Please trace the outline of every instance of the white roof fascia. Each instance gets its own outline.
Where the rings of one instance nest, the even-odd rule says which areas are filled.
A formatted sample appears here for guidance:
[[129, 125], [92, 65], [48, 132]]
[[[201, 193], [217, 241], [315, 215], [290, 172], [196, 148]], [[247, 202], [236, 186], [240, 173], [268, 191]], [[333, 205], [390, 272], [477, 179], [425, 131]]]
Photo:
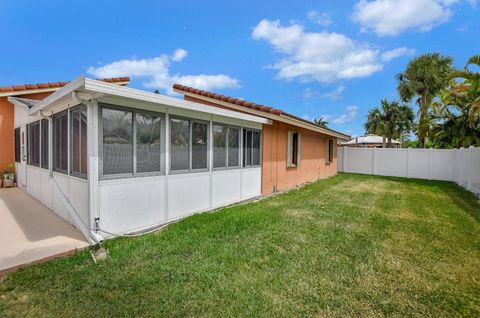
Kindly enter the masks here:
[[203, 104], [184, 100], [159, 94], [152, 93], [132, 88], [107, 83], [87, 78], [85, 78], [85, 90], [94, 93], [99, 93], [138, 100], [164, 105], [170, 107], [174, 107], [211, 114], [227, 117], [235, 118], [243, 120], [265, 124], [272, 124], [271, 120], [266, 118], [244, 113], [239, 113], [235, 111], [220, 108], [213, 106]]

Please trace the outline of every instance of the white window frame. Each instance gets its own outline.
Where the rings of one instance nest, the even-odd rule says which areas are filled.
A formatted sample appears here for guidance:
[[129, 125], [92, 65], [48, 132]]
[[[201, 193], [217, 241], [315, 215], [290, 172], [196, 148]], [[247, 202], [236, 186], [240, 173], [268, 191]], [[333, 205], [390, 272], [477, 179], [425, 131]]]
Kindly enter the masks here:
[[[210, 126], [210, 122], [206, 120], [197, 119], [181, 116], [174, 115], [170, 115], [169, 118], [169, 140], [167, 141], [169, 144], [169, 156], [170, 160], [169, 167], [169, 174], [180, 174], [200, 172], [205, 172], [210, 171], [210, 153], [211, 136], [210, 132], [211, 128]], [[172, 148], [171, 144], [172, 128], [171, 121], [172, 119], [185, 120], [189, 122], [189, 146], [188, 144], [189, 152], [189, 169], [172, 170]], [[192, 139], [193, 131], [193, 123], [205, 124], [207, 127], [207, 150], [206, 148], [207, 156], [207, 167], [194, 169], [192, 167], [192, 157], [193, 153], [192, 149], [193, 145], [193, 137]]]
[[[104, 103], [99, 103], [99, 108], [98, 125], [99, 129], [98, 132], [99, 136], [98, 140], [98, 144], [100, 180], [122, 179], [165, 175], [165, 133], [166, 129], [165, 118], [165, 114], [163, 113], [140, 109]], [[103, 152], [103, 110], [104, 108], [113, 110], [124, 111], [132, 113], [132, 173], [104, 174], [103, 169], [103, 163], [104, 159]], [[136, 135], [136, 115], [137, 113], [154, 115], [160, 117], [160, 137], [161, 141], [160, 150], [160, 155], [159, 170], [151, 172], [137, 172], [136, 147], [137, 142]]]
[[[81, 108], [85, 108], [88, 112], [87, 105], [81, 104], [76, 106], [69, 109], [69, 121], [68, 125], [69, 137], [69, 156], [68, 154], [69, 160], [69, 165], [68, 163], [69, 171], [69, 175], [84, 179], [87, 179], [88, 169], [88, 136], [87, 139], [87, 149], [86, 147], [87, 154], [86, 158], [87, 162], [87, 172], [85, 173], [78, 172], [73, 170], [73, 133], [72, 128], [73, 130], [72, 119], [73, 121], [72, 113], [80, 109]], [[79, 157], [79, 168], [82, 164], [81, 157], [82, 159], [81, 150], [81, 122], [79, 122], [79, 149], [78, 153]], [[87, 132], [88, 130], [88, 115], [87, 113]]]
[[[242, 165], [242, 142], [241, 144], [242, 127], [218, 122], [212, 122], [212, 139], [213, 137], [213, 126], [221, 126], [226, 128], [225, 141], [225, 166], [219, 167], [213, 166], [213, 171], [223, 170], [240, 169]], [[230, 129], [236, 129], [238, 132], [238, 164], [234, 166], [229, 164], [229, 133]], [[215, 147], [214, 143], [213, 138], [212, 141], [213, 147]], [[214, 158], [214, 151], [212, 155]], [[213, 157], [212, 165], [214, 161]]]
[[[31, 122], [27, 124], [27, 165], [36, 167], [41, 168], [41, 142], [42, 144], [41, 135], [41, 120], [37, 120]], [[33, 141], [32, 134], [32, 126], [38, 126], [38, 136], [37, 140], [38, 154], [38, 160], [39, 160], [38, 164], [32, 164], [31, 159], [32, 161], [32, 147], [34, 143]]]
[[[287, 133], [287, 167], [293, 168], [295, 167], [299, 167], [301, 162], [301, 134], [297, 131], [290, 131], [290, 129]], [[297, 136], [297, 163], [293, 163], [293, 141], [295, 133]]]
[[[54, 114], [52, 118], [52, 137], [51, 139], [53, 151], [52, 152], [52, 158], [49, 158], [49, 160], [52, 160], [52, 168], [53, 172], [69, 175], [70, 155], [70, 113], [68, 109], [66, 109]], [[59, 150], [55, 148], [55, 133], [54, 126], [55, 118], [61, 116], [67, 116], [67, 150], [66, 148], [67, 154], [67, 169], [65, 169], [57, 168], [55, 159], [56, 157], [56, 151], [58, 151]]]
[[[241, 132], [241, 160], [242, 158], [241, 166], [244, 168], [250, 168], [261, 167], [262, 163], [262, 130], [250, 128], [248, 127], [242, 127]], [[252, 132], [252, 143], [251, 160], [251, 164], [249, 165], [248, 166], [245, 162], [245, 154], [248, 153], [245, 146], [244, 141], [244, 132], [246, 132], [245, 135], [248, 134], [248, 130]], [[253, 132], [258, 132], [259, 134], [259, 164], [254, 166], [253, 162]]]

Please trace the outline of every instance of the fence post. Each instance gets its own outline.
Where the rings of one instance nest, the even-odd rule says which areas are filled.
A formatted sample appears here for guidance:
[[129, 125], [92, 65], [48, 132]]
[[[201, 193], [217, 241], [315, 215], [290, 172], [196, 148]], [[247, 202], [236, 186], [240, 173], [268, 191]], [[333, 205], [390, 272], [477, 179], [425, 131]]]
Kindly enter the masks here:
[[[473, 163], [473, 152], [474, 148], [475, 147], [471, 146], [467, 149], [466, 149], [468, 152], [468, 157], [469, 155], [468, 162], [469, 160], [467, 171], [473, 171], [474, 168]], [[471, 177], [472, 173], [467, 173], [467, 190], [471, 191], [472, 190], [472, 186], [471, 184], [472, 182]]]
[[431, 174], [432, 166], [432, 148], [429, 148], [428, 157], [428, 180], [431, 180], [432, 178]]
[[406, 150], [406, 178], [409, 178], [409, 168], [410, 152], [410, 148], [409, 146]]
[[374, 175], [375, 175], [375, 164], [376, 148], [374, 147], [370, 149], [372, 149], [372, 153], [371, 170], [371, 174]]
[[341, 148], [343, 148], [342, 156], [343, 154], [342, 159], [342, 164], [343, 172], [347, 172], [346, 165], [347, 149], [349, 147], [345, 146]]

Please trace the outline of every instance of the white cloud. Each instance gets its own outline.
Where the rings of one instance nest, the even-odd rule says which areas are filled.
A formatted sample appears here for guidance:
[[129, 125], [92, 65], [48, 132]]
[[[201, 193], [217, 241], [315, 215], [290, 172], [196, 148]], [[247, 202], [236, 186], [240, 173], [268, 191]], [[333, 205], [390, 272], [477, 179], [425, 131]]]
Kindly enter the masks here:
[[415, 54], [415, 49], [411, 49], [404, 47], [400, 47], [402, 48], [398, 48], [384, 52], [382, 53], [381, 57], [383, 61], [387, 62], [398, 57], [403, 56], [411, 56]]
[[353, 105], [351, 106], [346, 107], [345, 113], [342, 114], [337, 116], [332, 116], [330, 121], [334, 124], [344, 124], [349, 123], [357, 119], [358, 115], [358, 106]]
[[332, 91], [330, 92], [324, 93], [322, 96], [326, 98], [330, 98], [331, 100], [335, 100], [339, 99], [344, 91], [346, 90], [346, 86], [344, 85], [340, 85]]
[[332, 20], [329, 14], [324, 12], [319, 12], [315, 10], [310, 10], [307, 15], [308, 19], [317, 24], [324, 27], [331, 25], [333, 21]]
[[322, 96], [321, 95], [318, 91], [316, 91], [309, 87], [308, 87], [304, 89], [303, 94], [303, 98], [306, 100], [312, 100], [317, 99]]
[[270, 21], [264, 19], [255, 26], [252, 33], [252, 37], [257, 40], [264, 40], [271, 44], [273, 48], [282, 58], [277, 62], [269, 67], [278, 70], [277, 77], [286, 80], [299, 79], [303, 81], [315, 81], [327, 83], [334, 82], [338, 80], [365, 77], [381, 70], [383, 66], [381, 59], [382, 52], [364, 45], [355, 42], [350, 38], [342, 34], [326, 32], [313, 33], [304, 31], [302, 26], [295, 24], [287, 26], [282, 26], [279, 21]]
[[227, 88], [236, 88], [240, 87], [239, 80], [223, 74], [207, 75], [203, 74], [195, 75], [182, 75], [178, 74], [174, 75], [170, 75], [170, 68], [172, 63], [182, 61], [189, 53], [183, 49], [176, 49], [172, 55], [163, 54], [157, 57], [144, 59], [138, 59], [134, 57], [117, 61], [98, 67], [89, 67], [87, 70], [88, 73], [100, 78], [107, 77], [114, 77], [127, 76], [134, 78], [142, 79], [145, 87], [162, 90], [169, 94], [173, 94], [172, 86], [174, 82], [194, 87], [200, 89], [209, 90]]
[[[355, 6], [354, 12], [352, 17], [354, 21], [360, 24], [363, 30], [372, 30], [377, 34], [381, 36], [394, 36], [409, 30], [414, 30], [424, 32], [429, 31], [436, 26], [449, 21], [453, 13], [452, 7], [460, 1], [458, 0], [364, 0], [360, 0]], [[476, 7], [476, 0], [469, 0], [470, 6]]]
[[188, 53], [185, 49], [179, 48], [180, 49], [176, 49], [172, 55], [172, 60], [175, 61], [180, 61], [184, 59], [188, 54]]

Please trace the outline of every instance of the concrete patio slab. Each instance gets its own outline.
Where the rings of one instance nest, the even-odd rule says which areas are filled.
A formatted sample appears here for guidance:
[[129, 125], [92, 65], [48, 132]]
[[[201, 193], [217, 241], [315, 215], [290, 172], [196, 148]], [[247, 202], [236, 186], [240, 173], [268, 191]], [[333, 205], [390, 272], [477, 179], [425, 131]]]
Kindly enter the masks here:
[[11, 269], [34, 262], [51, 258], [55, 256], [68, 254], [76, 249], [87, 247], [89, 243], [79, 231], [56, 215], [46, 207], [29, 195], [17, 188], [6, 189], [2, 188], [0, 190], [0, 274]]

